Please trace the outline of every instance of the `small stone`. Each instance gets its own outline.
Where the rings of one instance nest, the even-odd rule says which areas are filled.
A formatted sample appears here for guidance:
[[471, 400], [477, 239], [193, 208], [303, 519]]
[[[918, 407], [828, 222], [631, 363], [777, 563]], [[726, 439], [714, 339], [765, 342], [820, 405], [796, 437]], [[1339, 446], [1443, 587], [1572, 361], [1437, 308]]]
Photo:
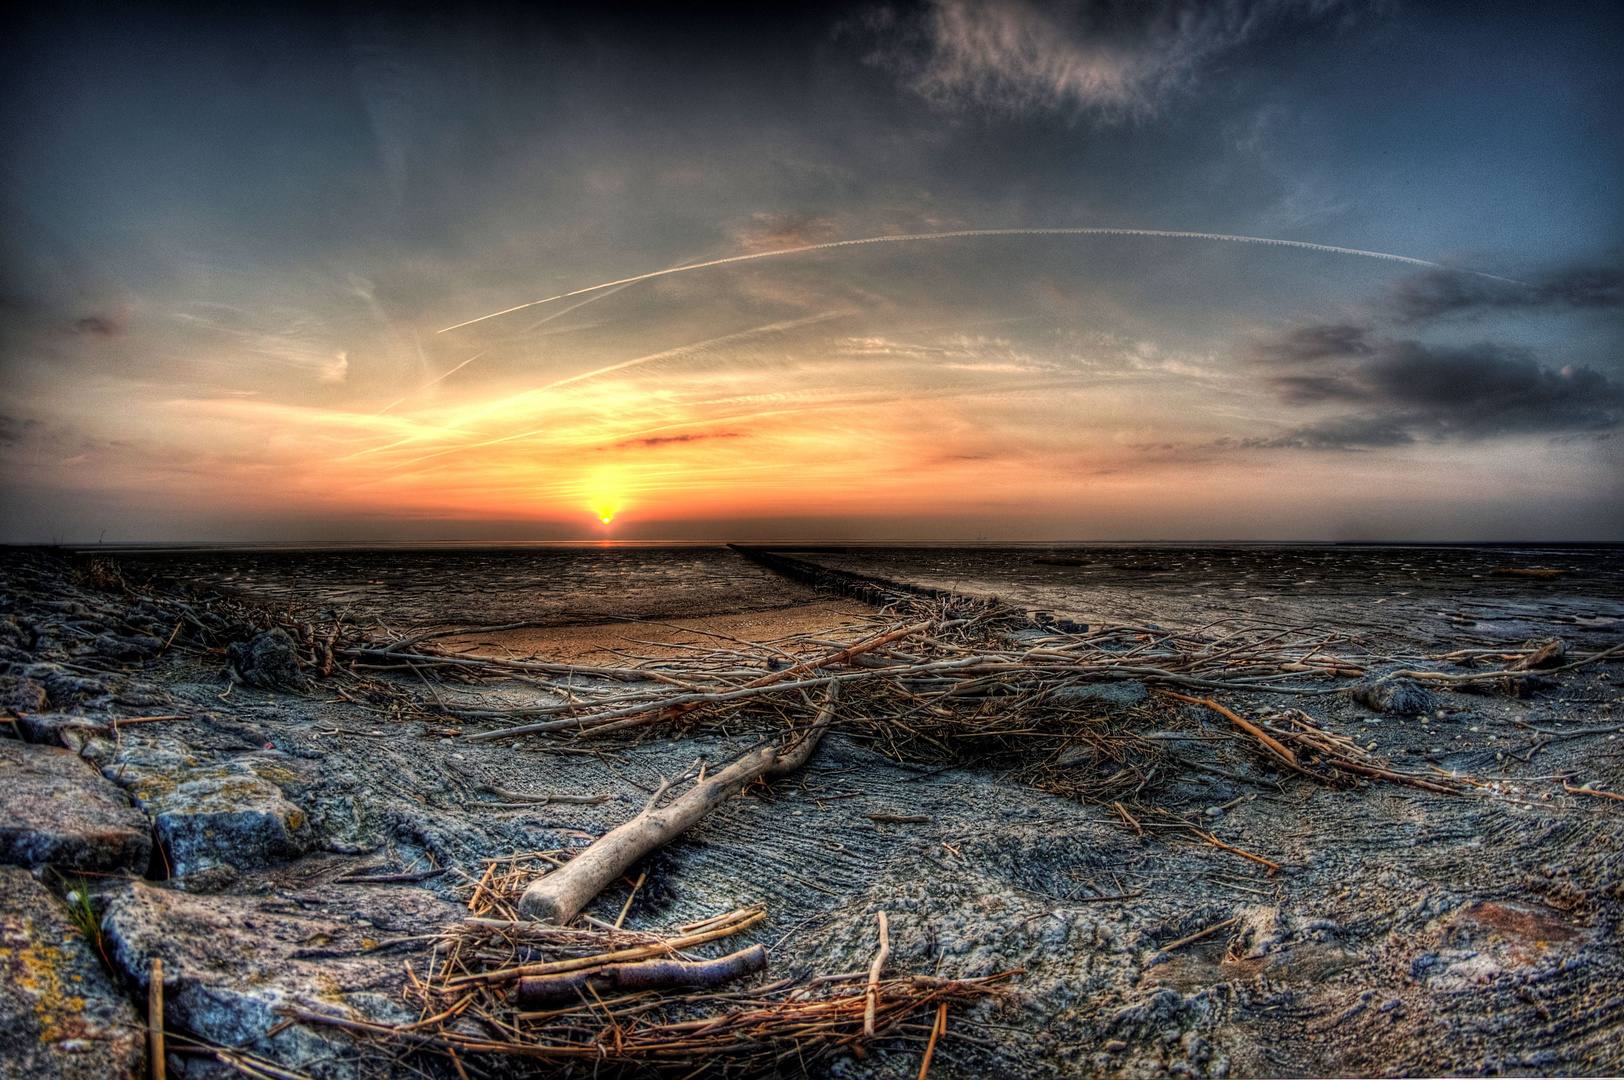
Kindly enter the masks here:
[[1433, 710], [1437, 706], [1431, 692], [1408, 680], [1387, 678], [1356, 684], [1350, 692], [1354, 700], [1380, 713], [1404, 716], [1417, 716]]
[[16, 714], [29, 714], [45, 711], [48, 707], [48, 698], [45, 688], [32, 678], [8, 676], [0, 684], [0, 708]]
[[1223, 808], [1216, 806], [1208, 806], [1204, 812], [1207, 817], [1215, 819], [1223, 817], [1224, 812]]
[[281, 688], [302, 689], [305, 681], [300, 671], [294, 641], [279, 628], [258, 635], [246, 642], [232, 643], [227, 650], [228, 658], [244, 683], [269, 690]]

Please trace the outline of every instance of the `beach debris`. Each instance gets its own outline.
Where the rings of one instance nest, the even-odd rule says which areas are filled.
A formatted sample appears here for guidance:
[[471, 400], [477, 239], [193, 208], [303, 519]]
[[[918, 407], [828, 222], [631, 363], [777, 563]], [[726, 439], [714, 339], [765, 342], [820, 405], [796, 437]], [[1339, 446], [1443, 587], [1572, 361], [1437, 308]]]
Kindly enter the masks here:
[[864, 1029], [865, 1036], [872, 1038], [875, 1033], [876, 1014], [880, 989], [880, 979], [891, 949], [889, 934], [888, 914], [884, 910], [877, 912], [878, 934], [879, 942], [875, 957], [869, 970], [868, 983], [865, 994]]
[[[488, 1064], [502, 1058], [554, 1067], [588, 1063], [596, 1075], [761, 1075], [808, 1064], [842, 1049], [863, 1057], [870, 1042], [912, 1039], [903, 1024], [922, 1013], [934, 1020], [921, 1073], [945, 1029], [947, 1009], [997, 995], [1018, 969], [975, 979], [947, 980], [914, 975], [884, 978], [890, 943], [886, 915], [880, 914], [880, 947], [868, 972], [784, 979], [750, 989], [726, 989], [727, 985], [767, 970], [767, 949], [758, 943], [713, 960], [685, 961], [677, 952], [737, 935], [761, 924], [767, 912], [758, 905], [663, 931], [551, 925], [527, 920], [471, 918], [442, 930], [434, 954], [447, 958], [438, 969], [421, 978], [408, 960], [403, 997], [419, 1007], [422, 1019], [393, 1022], [293, 1001], [277, 1010], [297, 1026], [336, 1029], [395, 1050], [481, 1058]], [[516, 964], [501, 958], [521, 957], [547, 960]]]
[[834, 719], [839, 684], [830, 684], [824, 704], [813, 724], [793, 744], [764, 746], [748, 752], [730, 765], [706, 778], [702, 772], [692, 788], [663, 807], [659, 803], [674, 782], [665, 780], [638, 815], [588, 846], [564, 867], [538, 880], [526, 890], [518, 905], [521, 916], [567, 925], [601, 890], [646, 855], [681, 835], [724, 801], [740, 793], [750, 782], [787, 775], [803, 766]]
[[153, 1080], [165, 1080], [166, 1068], [165, 1034], [164, 1030], [163, 961], [161, 957], [153, 956], [150, 961], [148, 984], [148, 1021], [150, 1074]]
[[1565, 642], [1560, 639], [1553, 639], [1510, 665], [1509, 669], [1515, 671], [1547, 669], [1561, 666], [1566, 657], [1567, 649]]
[[1360, 683], [1350, 688], [1349, 693], [1355, 701], [1379, 713], [1406, 716], [1415, 716], [1433, 712], [1437, 707], [1437, 702], [1432, 693], [1406, 678], [1385, 678]]
[[576, 1000], [588, 992], [626, 992], [719, 986], [765, 970], [769, 964], [766, 947], [758, 943], [726, 956], [706, 961], [655, 959], [631, 963], [616, 963], [597, 968], [556, 975], [523, 977], [518, 981], [517, 1004], [527, 1008], [563, 1000]]

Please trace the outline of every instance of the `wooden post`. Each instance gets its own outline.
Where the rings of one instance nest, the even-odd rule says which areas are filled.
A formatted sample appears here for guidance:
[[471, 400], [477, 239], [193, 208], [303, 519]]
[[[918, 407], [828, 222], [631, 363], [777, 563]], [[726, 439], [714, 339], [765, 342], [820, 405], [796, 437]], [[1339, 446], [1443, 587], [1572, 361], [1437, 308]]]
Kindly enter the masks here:
[[148, 1021], [152, 1080], [165, 1080], [166, 1070], [164, 1035], [163, 966], [161, 958], [153, 957], [150, 962], [148, 1005]]

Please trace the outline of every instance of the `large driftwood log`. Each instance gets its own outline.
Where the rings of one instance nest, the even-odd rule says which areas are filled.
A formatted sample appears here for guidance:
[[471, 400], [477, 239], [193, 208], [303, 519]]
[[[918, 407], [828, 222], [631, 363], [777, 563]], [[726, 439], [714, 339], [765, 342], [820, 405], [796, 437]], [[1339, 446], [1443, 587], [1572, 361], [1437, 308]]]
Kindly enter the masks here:
[[644, 856], [677, 838], [728, 798], [735, 796], [754, 780], [786, 775], [803, 766], [832, 722], [839, 684], [831, 684], [824, 704], [810, 730], [792, 747], [767, 746], [755, 749], [663, 807], [657, 805], [659, 793], [641, 813], [594, 842], [565, 865], [529, 885], [519, 902], [520, 916], [566, 926], [603, 889]]
[[767, 949], [759, 943], [748, 948], [714, 960], [691, 962], [669, 959], [650, 960], [638, 963], [614, 964], [602, 968], [558, 975], [520, 978], [518, 989], [518, 1003], [526, 1008], [559, 1000], [576, 1000], [589, 985], [600, 991], [627, 992], [654, 989], [719, 986], [765, 969], [768, 963]]

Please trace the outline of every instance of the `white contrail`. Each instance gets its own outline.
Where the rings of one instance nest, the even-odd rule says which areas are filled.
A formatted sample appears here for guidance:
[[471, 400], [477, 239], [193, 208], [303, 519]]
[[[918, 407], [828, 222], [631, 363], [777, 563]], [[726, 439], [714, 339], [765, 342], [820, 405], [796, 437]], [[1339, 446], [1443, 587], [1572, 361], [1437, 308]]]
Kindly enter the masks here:
[[383, 415], [395, 406], [424, 391], [486, 354], [490, 350], [483, 350], [421, 386], [409, 394], [400, 398], [386, 406], [375, 415]]
[[677, 273], [751, 260], [829, 249], [869, 244], [925, 241], [967, 237], [1073, 235], [1122, 236], [1212, 240], [1286, 247], [1379, 259], [1436, 269], [1448, 270], [1512, 284], [1526, 283], [1481, 272], [1393, 254], [1298, 241], [1201, 232], [1082, 227], [1078, 228], [1023, 228], [963, 230], [923, 234], [891, 235], [829, 242], [721, 258], [647, 273], [591, 286], [508, 308], [443, 328], [436, 333], [443, 333], [513, 312], [573, 296]]

